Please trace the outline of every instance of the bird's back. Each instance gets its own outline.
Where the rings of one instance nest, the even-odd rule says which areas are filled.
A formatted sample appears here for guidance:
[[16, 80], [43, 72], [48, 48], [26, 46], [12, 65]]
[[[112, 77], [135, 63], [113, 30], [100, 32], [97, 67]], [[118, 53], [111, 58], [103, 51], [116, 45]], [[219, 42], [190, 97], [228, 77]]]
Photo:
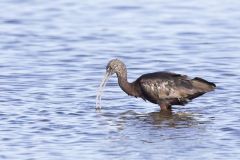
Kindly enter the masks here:
[[169, 105], [173, 105], [178, 104], [182, 105], [186, 103], [190, 100], [199, 96], [205, 93], [214, 89], [216, 85], [203, 79], [197, 77], [191, 80], [188, 76], [184, 75], [167, 72], [155, 72], [153, 73], [145, 74], [138, 78], [135, 83], [139, 84], [141, 94], [140, 94], [143, 99], [147, 99], [149, 101], [153, 103], [159, 104], [164, 103]]

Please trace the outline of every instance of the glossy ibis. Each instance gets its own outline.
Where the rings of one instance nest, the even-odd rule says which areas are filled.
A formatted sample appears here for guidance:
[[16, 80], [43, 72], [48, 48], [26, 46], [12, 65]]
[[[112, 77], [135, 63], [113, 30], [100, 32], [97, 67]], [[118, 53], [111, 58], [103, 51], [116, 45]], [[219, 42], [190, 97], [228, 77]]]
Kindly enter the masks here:
[[172, 105], [185, 105], [189, 101], [208, 92], [213, 90], [217, 86], [213, 83], [198, 77], [191, 79], [185, 75], [168, 72], [157, 72], [145, 74], [139, 77], [138, 79], [131, 83], [128, 82], [127, 77], [127, 70], [125, 64], [121, 61], [117, 59], [112, 59], [108, 64], [106, 68], [106, 74], [100, 86], [97, 97], [96, 108], [101, 108], [100, 104], [101, 98], [101, 94], [110, 75], [116, 73], [118, 78], [119, 85], [124, 92], [131, 96], [139, 97], [143, 99], [143, 100], [147, 100], [151, 102], [160, 106], [161, 110], [170, 110]]

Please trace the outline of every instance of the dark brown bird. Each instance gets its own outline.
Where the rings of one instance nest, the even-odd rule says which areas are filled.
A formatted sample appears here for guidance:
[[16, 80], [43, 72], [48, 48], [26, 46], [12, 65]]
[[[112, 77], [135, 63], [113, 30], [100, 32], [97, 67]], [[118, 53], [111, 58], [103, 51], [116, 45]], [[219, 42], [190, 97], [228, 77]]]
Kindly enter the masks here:
[[[106, 75], [100, 87], [104, 87], [109, 76], [115, 73], [117, 74], [118, 80], [119, 85], [124, 92], [131, 96], [140, 97], [145, 100], [149, 101], [160, 106], [161, 110], [166, 110], [171, 109], [171, 105], [185, 105], [189, 101], [210, 91], [213, 91], [216, 86], [214, 83], [210, 82], [198, 77], [191, 79], [188, 76], [174, 73], [166, 72], [158, 72], [145, 74], [141, 76], [135, 81], [130, 84], [127, 80], [127, 70], [125, 64], [121, 61], [117, 59], [112, 59], [108, 64], [106, 68]], [[100, 94], [97, 99], [101, 100]]]

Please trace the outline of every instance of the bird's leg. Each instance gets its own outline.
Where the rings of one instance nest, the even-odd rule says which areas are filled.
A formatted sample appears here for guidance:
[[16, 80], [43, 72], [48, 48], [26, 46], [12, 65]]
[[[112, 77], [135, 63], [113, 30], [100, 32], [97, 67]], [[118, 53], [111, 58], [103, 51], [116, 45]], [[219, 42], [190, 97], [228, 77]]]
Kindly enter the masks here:
[[159, 105], [162, 111], [167, 111], [171, 110], [171, 105], [164, 103], [160, 103]]

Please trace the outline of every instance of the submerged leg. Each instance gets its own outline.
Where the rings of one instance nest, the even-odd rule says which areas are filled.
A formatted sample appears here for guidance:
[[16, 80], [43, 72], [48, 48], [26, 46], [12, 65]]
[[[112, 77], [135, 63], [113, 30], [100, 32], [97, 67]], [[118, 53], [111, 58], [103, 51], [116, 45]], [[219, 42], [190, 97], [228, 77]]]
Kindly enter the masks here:
[[159, 104], [159, 105], [162, 111], [170, 111], [171, 109], [171, 105], [165, 104], [166, 103], [163, 103]]

